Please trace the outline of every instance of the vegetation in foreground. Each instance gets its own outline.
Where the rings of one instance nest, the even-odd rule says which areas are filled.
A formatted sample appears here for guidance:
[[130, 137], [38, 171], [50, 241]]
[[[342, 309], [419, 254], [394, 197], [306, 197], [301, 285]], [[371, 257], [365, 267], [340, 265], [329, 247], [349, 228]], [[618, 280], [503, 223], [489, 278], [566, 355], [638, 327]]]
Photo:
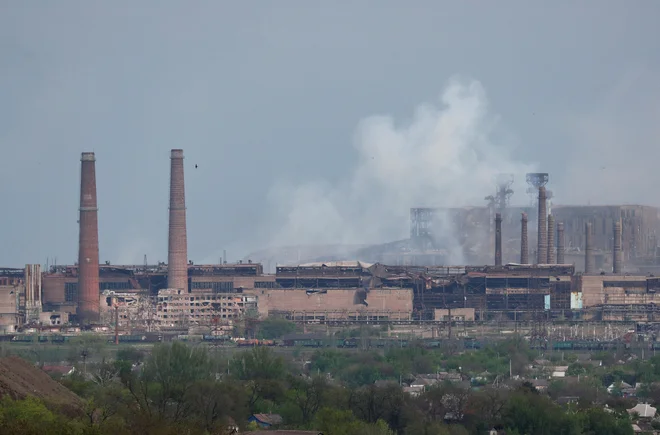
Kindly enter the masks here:
[[[660, 375], [660, 360], [628, 365], [632, 372], [596, 373], [586, 376], [587, 369], [575, 361], [569, 370], [585, 372], [586, 383], [578, 385], [581, 401], [568, 406], [560, 406], [552, 399], [567, 392], [567, 387], [558, 383], [550, 386], [548, 394], [541, 394], [528, 382], [517, 383], [477, 381], [476, 373], [485, 372], [497, 378], [509, 372], [509, 361], [515, 373], [522, 373], [535, 356], [519, 339], [479, 351], [458, 354], [450, 350], [430, 350], [414, 347], [377, 352], [342, 352], [331, 349], [320, 349], [309, 355], [299, 352], [286, 359], [268, 348], [258, 347], [228, 356], [221, 352], [178, 342], [156, 345], [149, 356], [132, 348], [121, 349], [114, 359], [82, 366], [60, 381], [85, 400], [85, 404], [79, 413], [64, 415], [35, 399], [16, 401], [4, 399], [0, 413], [0, 433], [27, 434], [223, 434], [232, 423], [248, 431], [247, 419], [253, 413], [274, 413], [282, 416], [285, 428], [320, 430], [326, 435], [434, 435], [483, 434], [493, 428], [512, 434], [589, 434], [620, 435], [633, 433], [626, 400], [609, 396], [602, 391], [605, 382], [630, 376], [653, 378]], [[404, 392], [399, 384], [417, 374], [451, 369], [472, 375], [473, 383], [439, 383], [416, 396]], [[611, 411], [603, 409], [606, 400]]]

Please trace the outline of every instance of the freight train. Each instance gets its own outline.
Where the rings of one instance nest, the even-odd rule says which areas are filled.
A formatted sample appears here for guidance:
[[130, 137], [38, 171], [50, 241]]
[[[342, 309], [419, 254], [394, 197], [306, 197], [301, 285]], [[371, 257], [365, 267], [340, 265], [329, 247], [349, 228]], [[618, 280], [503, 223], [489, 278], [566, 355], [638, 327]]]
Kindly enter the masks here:
[[[416, 346], [428, 349], [437, 349], [450, 344], [447, 340], [412, 340], [391, 338], [387, 339], [379, 338], [302, 338], [292, 341], [248, 339], [233, 340], [226, 336], [204, 335], [182, 335], [165, 337], [159, 334], [150, 333], [142, 335], [118, 335], [118, 343], [135, 344], [139, 343], [150, 344], [171, 340], [188, 342], [192, 341], [218, 345], [229, 345], [234, 344], [240, 347], [246, 347], [275, 346], [289, 348], [295, 347], [314, 348], [369, 349], [404, 348], [411, 346]], [[556, 341], [530, 344], [531, 349], [562, 351], [602, 351], [620, 348], [630, 349], [630, 343], [623, 341], [601, 341], [577, 340], [575, 341]], [[3, 336], [3, 339], [19, 343], [65, 344], [77, 335], [64, 335], [54, 334], [50, 335], [18, 334], [11, 336]], [[460, 340], [454, 340], [450, 343], [466, 350], [477, 350], [497, 342], [490, 340], [486, 342], [471, 338], [467, 338]], [[644, 348], [651, 350], [660, 350], [660, 341], [648, 343]], [[105, 335], [108, 342], [115, 343], [114, 335]]]

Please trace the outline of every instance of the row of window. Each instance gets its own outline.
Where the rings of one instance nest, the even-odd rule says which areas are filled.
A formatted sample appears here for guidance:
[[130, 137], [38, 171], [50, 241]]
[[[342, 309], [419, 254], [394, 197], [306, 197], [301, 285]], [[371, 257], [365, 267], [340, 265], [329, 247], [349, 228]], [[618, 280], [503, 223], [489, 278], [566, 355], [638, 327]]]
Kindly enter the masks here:
[[233, 286], [233, 282], [230, 281], [226, 282], [198, 282], [194, 281], [190, 285], [191, 289], [204, 290], [212, 290], [216, 292], [229, 292], [233, 291], [234, 287]]
[[[99, 283], [99, 291], [101, 292], [105, 290], [127, 290], [132, 288], [128, 281], [121, 281], [119, 282], [103, 282]], [[66, 282], [65, 285], [65, 302], [76, 302], [78, 299], [78, 282]]]

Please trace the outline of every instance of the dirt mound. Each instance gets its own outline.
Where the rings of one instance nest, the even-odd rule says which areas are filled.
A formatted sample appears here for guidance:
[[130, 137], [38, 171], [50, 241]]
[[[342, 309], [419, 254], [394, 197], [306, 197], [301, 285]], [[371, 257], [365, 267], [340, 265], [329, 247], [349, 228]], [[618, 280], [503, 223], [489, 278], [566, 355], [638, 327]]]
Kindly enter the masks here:
[[79, 408], [82, 406], [82, 401], [78, 396], [54, 380], [47, 374], [27, 361], [15, 356], [0, 358], [0, 398], [8, 396], [14, 399], [22, 399], [28, 396], [32, 396], [40, 399], [50, 405], [72, 409]]

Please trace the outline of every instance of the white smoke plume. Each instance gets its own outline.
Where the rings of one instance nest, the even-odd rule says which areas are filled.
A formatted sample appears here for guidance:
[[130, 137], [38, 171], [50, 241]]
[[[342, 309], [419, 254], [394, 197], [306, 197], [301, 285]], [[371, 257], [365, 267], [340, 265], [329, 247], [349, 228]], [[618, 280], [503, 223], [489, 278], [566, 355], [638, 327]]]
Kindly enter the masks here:
[[[410, 233], [410, 207], [452, 207], [472, 205], [487, 205], [483, 198], [495, 192], [494, 178], [500, 173], [514, 173], [519, 197], [524, 197], [525, 173], [534, 171], [534, 167], [513, 157], [513, 145], [499, 142], [495, 139], [502, 136], [497, 117], [490, 114], [485, 92], [480, 82], [455, 78], [450, 80], [440, 98], [440, 105], [424, 104], [418, 107], [410, 121], [400, 124], [388, 116], [374, 116], [363, 120], [358, 126], [354, 143], [360, 158], [351, 176], [336, 185], [321, 181], [296, 186], [279, 183], [271, 189], [269, 197], [279, 212], [279, 229], [272, 235], [271, 246], [303, 244], [357, 244], [380, 243], [408, 238]], [[448, 237], [452, 237], [452, 228], [444, 227]]]

